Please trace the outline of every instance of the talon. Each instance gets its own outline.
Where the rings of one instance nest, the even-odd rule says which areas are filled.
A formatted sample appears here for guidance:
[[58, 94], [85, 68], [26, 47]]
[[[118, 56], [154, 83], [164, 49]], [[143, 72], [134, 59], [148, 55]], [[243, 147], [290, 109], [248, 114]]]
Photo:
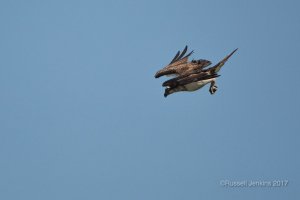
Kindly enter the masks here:
[[211, 87], [210, 88], [209, 92], [213, 95], [217, 90], [218, 87], [215, 85]]

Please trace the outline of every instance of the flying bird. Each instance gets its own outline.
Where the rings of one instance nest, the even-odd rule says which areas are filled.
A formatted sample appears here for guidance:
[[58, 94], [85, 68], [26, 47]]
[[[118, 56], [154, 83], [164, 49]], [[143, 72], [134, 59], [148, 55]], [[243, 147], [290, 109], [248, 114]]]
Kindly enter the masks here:
[[185, 91], [195, 91], [201, 88], [207, 84], [210, 83], [209, 93], [214, 94], [218, 88], [216, 84], [216, 78], [220, 76], [218, 73], [222, 67], [226, 62], [238, 49], [236, 49], [228, 55], [222, 60], [211, 68], [207, 68], [211, 63], [210, 61], [202, 59], [198, 60], [193, 60], [190, 62], [188, 62], [188, 58], [193, 52], [193, 51], [188, 54], [184, 56], [187, 50], [187, 45], [182, 52], [178, 52], [173, 59], [170, 64], [165, 67], [161, 70], [160, 70], [155, 74], [155, 78], [165, 75], [173, 75], [177, 77], [171, 79], [164, 82], [162, 86], [166, 87], [164, 95], [166, 97], [171, 94], [176, 92]]

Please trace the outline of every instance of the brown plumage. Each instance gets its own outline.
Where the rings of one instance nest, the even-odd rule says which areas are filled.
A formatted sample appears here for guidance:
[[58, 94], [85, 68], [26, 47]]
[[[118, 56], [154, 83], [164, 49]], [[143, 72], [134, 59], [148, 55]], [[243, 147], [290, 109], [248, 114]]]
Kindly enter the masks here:
[[177, 85], [183, 85], [188, 82], [194, 82], [200, 80], [218, 77], [217, 73], [226, 62], [238, 49], [235, 49], [233, 52], [228, 55], [223, 59], [211, 68], [205, 69], [199, 68], [201, 69], [197, 69], [190, 73], [186, 73], [179, 76], [166, 81], [161, 85], [164, 87], [174, 87]]
[[216, 78], [221, 76], [217, 74], [221, 68], [227, 61], [237, 50], [237, 48], [215, 65], [209, 68], [205, 68], [210, 64], [210, 61], [205, 60], [201, 60], [188, 62], [188, 58], [192, 52], [185, 56], [184, 55], [187, 50], [187, 45], [182, 53], [178, 52], [169, 65], [164, 68], [156, 73], [155, 77], [157, 78], [164, 75], [168, 75], [173, 74], [178, 76], [168, 80], [164, 82], [162, 86], [166, 87], [164, 97], [168, 96], [168, 95], [176, 92], [185, 91], [194, 91], [199, 89], [209, 83], [211, 84], [209, 91], [212, 95], [217, 91]]
[[162, 69], [160, 70], [155, 74], [155, 78], [158, 78], [165, 75], [183, 75], [191, 73], [196, 70], [200, 70], [210, 65], [211, 63], [210, 61], [202, 59], [198, 60], [193, 60], [190, 62], [188, 62], [188, 60], [189, 56], [194, 52], [192, 51], [186, 55], [185, 55], [187, 51], [188, 47], [186, 45], [184, 49], [182, 52], [178, 51], [177, 53], [170, 63]]

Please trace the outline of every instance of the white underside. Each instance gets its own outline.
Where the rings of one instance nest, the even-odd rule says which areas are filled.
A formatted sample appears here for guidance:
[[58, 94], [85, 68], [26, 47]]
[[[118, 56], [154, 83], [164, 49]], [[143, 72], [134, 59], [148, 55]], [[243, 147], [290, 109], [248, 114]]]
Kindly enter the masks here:
[[197, 90], [201, 88], [207, 84], [215, 80], [215, 78], [211, 79], [203, 80], [200, 81], [191, 83], [184, 86], [185, 87], [187, 91], [193, 91]]

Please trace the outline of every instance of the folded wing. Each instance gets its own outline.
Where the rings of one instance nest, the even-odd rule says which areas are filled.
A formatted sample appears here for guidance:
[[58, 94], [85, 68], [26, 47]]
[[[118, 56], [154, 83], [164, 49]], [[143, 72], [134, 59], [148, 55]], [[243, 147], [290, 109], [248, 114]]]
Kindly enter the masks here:
[[218, 77], [219, 75], [215, 73], [211, 74], [207, 72], [204, 72], [200, 70], [194, 72], [189, 74], [181, 75], [172, 79], [165, 81], [162, 86], [164, 87], [168, 87], [172, 88], [180, 85], [182, 86], [190, 83], [199, 81], [209, 79]]
[[155, 74], [155, 78], [158, 78], [165, 75], [178, 75], [186, 73], [186, 72], [195, 68], [200, 64], [188, 62], [188, 60], [189, 56], [194, 52], [192, 51], [186, 55], [186, 53], [188, 49], [188, 46], [185, 46], [184, 50], [182, 52], [178, 51], [174, 58], [172, 60], [167, 66], [160, 70]]

